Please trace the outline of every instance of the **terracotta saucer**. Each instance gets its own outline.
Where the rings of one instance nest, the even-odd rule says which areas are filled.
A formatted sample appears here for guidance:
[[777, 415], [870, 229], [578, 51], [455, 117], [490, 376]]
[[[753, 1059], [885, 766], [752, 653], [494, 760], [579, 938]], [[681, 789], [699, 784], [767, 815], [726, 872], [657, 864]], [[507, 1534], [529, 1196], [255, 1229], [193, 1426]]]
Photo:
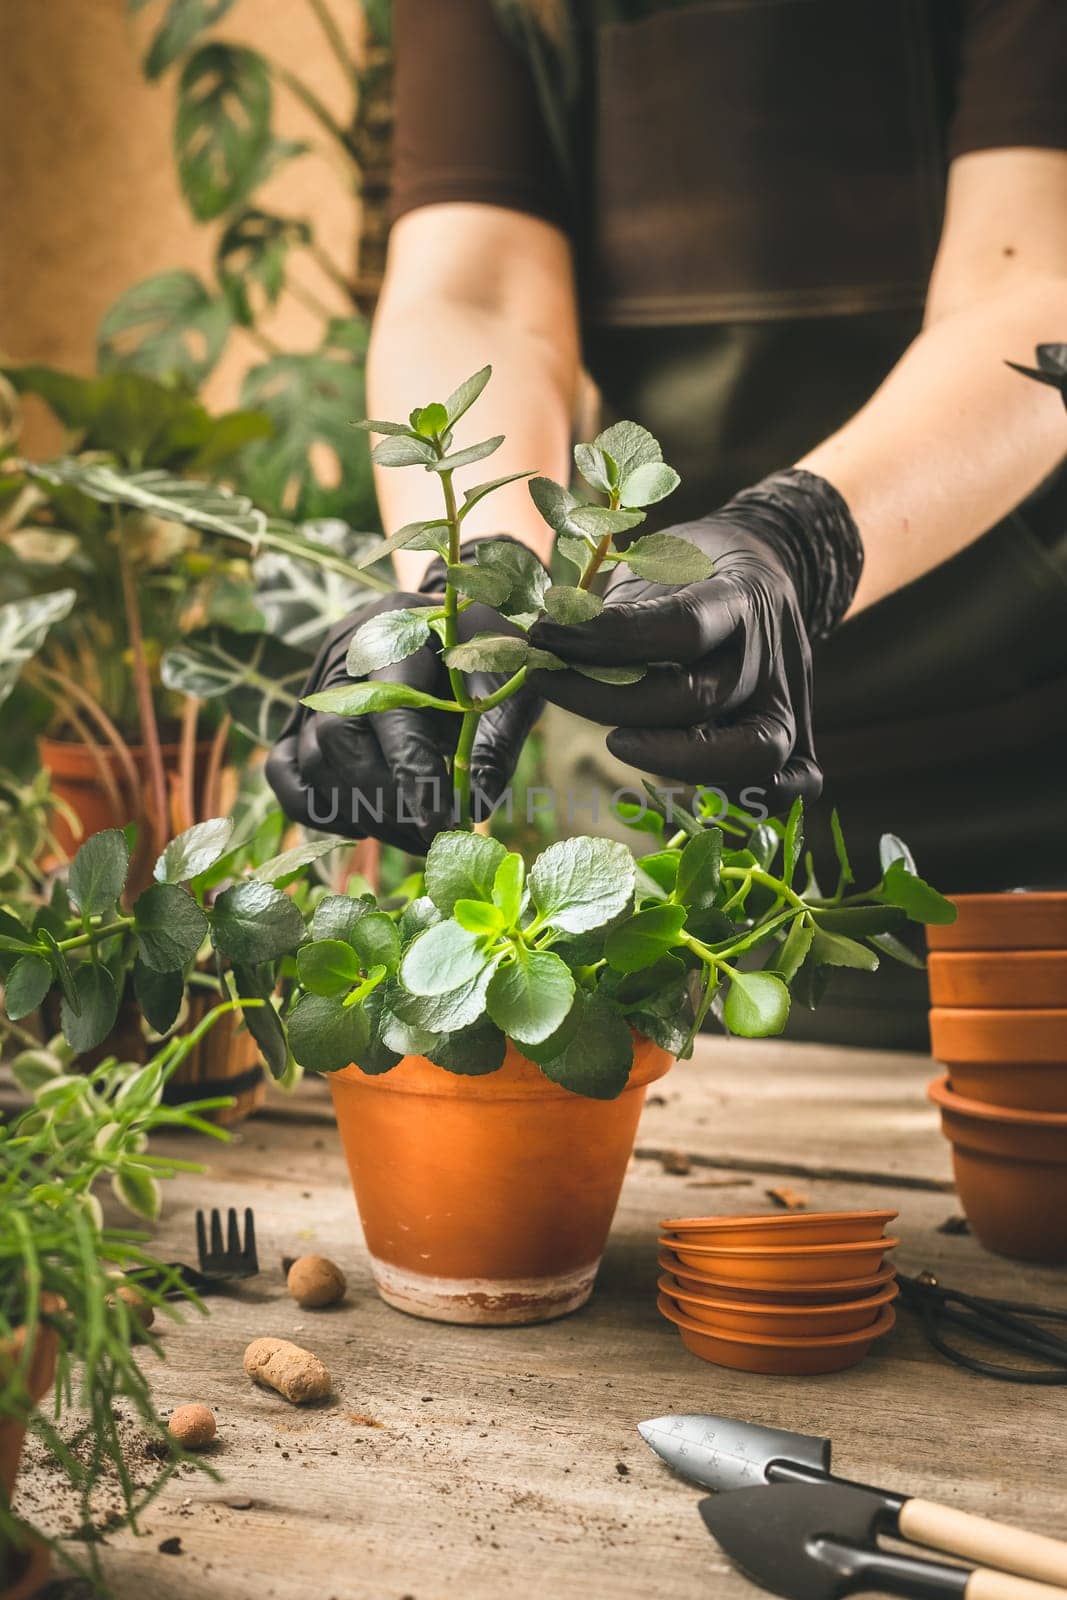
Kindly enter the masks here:
[[714, 1273], [688, 1270], [671, 1250], [663, 1250], [657, 1258], [659, 1266], [672, 1274], [685, 1289], [692, 1292], [756, 1304], [822, 1304], [861, 1298], [877, 1293], [896, 1278], [895, 1269], [887, 1262], [878, 1272], [854, 1279], [806, 1284], [765, 1285]]
[[774, 1245], [803, 1245], [877, 1240], [882, 1234], [884, 1227], [898, 1216], [898, 1211], [889, 1209], [845, 1212], [774, 1214], [668, 1219], [661, 1223], [661, 1231], [680, 1243], [734, 1247]]
[[659, 1244], [673, 1249], [686, 1267], [768, 1286], [841, 1280], [872, 1274], [881, 1266], [885, 1252], [894, 1248], [900, 1241], [893, 1237], [882, 1237], [872, 1242], [783, 1246], [750, 1246], [737, 1248], [682, 1243], [671, 1238], [660, 1237]]
[[895, 1322], [893, 1307], [886, 1306], [873, 1324], [850, 1333], [803, 1339], [774, 1338], [733, 1333], [713, 1333], [683, 1314], [669, 1296], [660, 1294], [657, 1304], [662, 1315], [677, 1326], [683, 1343], [690, 1352], [708, 1362], [735, 1369], [770, 1375], [807, 1376], [829, 1373], [853, 1366], [865, 1357], [874, 1341], [891, 1330]]
[[899, 1293], [896, 1283], [889, 1283], [874, 1295], [849, 1301], [811, 1305], [748, 1304], [688, 1291], [668, 1273], [658, 1280], [658, 1289], [669, 1296], [691, 1320], [714, 1332], [733, 1332], [758, 1336], [805, 1338], [848, 1333], [871, 1325], [882, 1311]]

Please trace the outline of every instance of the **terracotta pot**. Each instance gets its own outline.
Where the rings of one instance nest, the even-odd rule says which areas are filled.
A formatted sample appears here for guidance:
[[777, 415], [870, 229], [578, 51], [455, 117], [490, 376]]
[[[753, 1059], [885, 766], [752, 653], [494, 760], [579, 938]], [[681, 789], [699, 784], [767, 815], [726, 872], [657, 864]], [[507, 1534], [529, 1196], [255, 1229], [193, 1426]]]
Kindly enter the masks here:
[[3, 1565], [5, 1554], [0, 1548], [0, 1583], [5, 1584], [0, 1590], [0, 1600], [32, 1600], [45, 1585], [52, 1567], [49, 1548], [37, 1540], [31, 1539], [18, 1551], [11, 1554], [9, 1562], [13, 1569], [9, 1577]]
[[[33, 1594], [43, 1582], [50, 1566], [47, 1548], [33, 1542], [25, 1550], [15, 1553], [14, 1573], [0, 1573], [0, 1578], [13, 1580], [0, 1593], [0, 1600], [20, 1600]], [[56, 1330], [42, 1321], [38, 1326], [30, 1364], [27, 1385], [31, 1400], [35, 1406], [54, 1384], [58, 1341]], [[13, 1502], [15, 1484], [26, 1432], [25, 1424], [14, 1418], [0, 1418], [0, 1487], [8, 1504]], [[0, 1382], [5, 1381], [12, 1363], [21, 1359], [25, 1344], [25, 1328], [18, 1328], [11, 1340], [0, 1345]], [[45, 1313], [58, 1309], [61, 1303], [56, 1297], [46, 1295], [41, 1304]], [[0, 1558], [4, 1558], [5, 1551], [0, 1546]]]
[[877, 1293], [895, 1279], [895, 1270], [888, 1262], [879, 1272], [854, 1279], [798, 1285], [762, 1285], [686, 1269], [672, 1251], [662, 1251], [657, 1258], [660, 1267], [671, 1274], [688, 1291], [713, 1297], [722, 1297], [738, 1302], [807, 1305], [856, 1299]]
[[670, 1238], [660, 1238], [659, 1245], [671, 1248], [686, 1267], [768, 1287], [849, 1279], [874, 1274], [883, 1263], [884, 1253], [900, 1243], [895, 1237], [883, 1237], [874, 1242], [819, 1245], [725, 1247], [683, 1244]]
[[947, 1077], [931, 1082], [927, 1094], [941, 1110], [943, 1132], [952, 1144], [955, 1176], [961, 1205], [977, 1237], [986, 1248], [1012, 1258], [1055, 1264], [1067, 1262], [1067, 1114], [1039, 1113], [1005, 1108], [963, 1098], [949, 1087]]
[[1000, 952], [934, 951], [928, 957], [928, 969], [931, 1003], [937, 1007], [1019, 1008], [1067, 1008], [1067, 950], [1034, 950], [1024, 949]]
[[714, 1332], [734, 1332], [760, 1336], [804, 1338], [852, 1332], [872, 1324], [885, 1306], [899, 1294], [898, 1286], [891, 1282], [874, 1295], [841, 1302], [808, 1305], [756, 1304], [692, 1293], [679, 1284], [671, 1275], [665, 1274], [658, 1280], [658, 1290], [670, 1297], [691, 1320]]
[[[140, 808], [132, 802], [123, 770], [113, 750], [105, 746], [99, 747], [99, 753], [124, 801], [122, 814], [118, 815], [101, 781], [98, 765], [90, 748], [79, 742], [42, 737], [38, 742], [39, 758], [50, 775], [52, 792], [70, 807], [82, 825], [82, 839], [105, 828], [121, 827], [138, 818]], [[162, 745], [163, 761], [172, 808], [177, 790], [180, 747], [176, 742]], [[194, 769], [194, 780], [198, 796], [206, 774], [212, 740], [197, 742]], [[133, 762], [143, 787], [148, 787], [148, 756], [144, 744], [131, 743], [129, 747]], [[63, 817], [59, 816], [53, 831], [59, 843], [68, 854], [73, 854], [81, 840], [75, 837]]]
[[898, 1216], [897, 1210], [870, 1210], [850, 1212], [763, 1215], [704, 1218], [667, 1219], [661, 1223], [662, 1231], [681, 1243], [737, 1247], [768, 1245], [800, 1245], [877, 1240], [882, 1234], [884, 1226]]
[[725, 1367], [768, 1375], [793, 1376], [812, 1376], [843, 1370], [857, 1364], [866, 1356], [874, 1341], [890, 1331], [895, 1323], [895, 1312], [887, 1305], [873, 1324], [849, 1333], [795, 1339], [736, 1333], [714, 1333], [684, 1315], [675, 1303], [661, 1293], [657, 1304], [660, 1312], [677, 1326], [684, 1346], [703, 1360]]
[[647, 1085], [668, 1071], [673, 1058], [648, 1040], [638, 1038], [629, 1083], [617, 1100], [590, 1100], [556, 1086], [510, 1045], [502, 1069], [486, 1076], [456, 1076], [420, 1057], [408, 1057], [383, 1076], [366, 1076], [354, 1065], [328, 1078], [378, 1291], [389, 1305], [439, 1321], [493, 1325], [534, 1322], [561, 1316], [581, 1306], [591, 1293], [631, 1151]]
[[1050, 1009], [934, 1008], [930, 1014], [932, 1053], [938, 1061], [948, 1067], [953, 1090], [965, 1098], [1007, 1108], [1040, 1112], [1067, 1112], [1067, 1009]]
[[958, 914], [955, 924], [927, 926], [927, 942], [930, 950], [978, 951], [983, 950], [1067, 950], [1067, 891], [1027, 891], [1014, 893], [960, 895], [952, 898]]

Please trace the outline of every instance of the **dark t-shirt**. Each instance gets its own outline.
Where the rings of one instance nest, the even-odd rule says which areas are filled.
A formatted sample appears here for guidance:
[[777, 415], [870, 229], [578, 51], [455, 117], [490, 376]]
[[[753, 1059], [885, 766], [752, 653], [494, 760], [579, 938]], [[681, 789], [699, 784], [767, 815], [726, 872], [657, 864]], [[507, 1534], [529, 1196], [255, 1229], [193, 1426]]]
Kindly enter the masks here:
[[947, 163], [968, 150], [1021, 145], [1067, 149], [1067, 0], [604, 0], [570, 0], [581, 71], [570, 109], [568, 178], [544, 114], [545, 98], [526, 53], [505, 35], [491, 0], [394, 0], [397, 57], [394, 214], [441, 201], [475, 201], [530, 212], [557, 223], [573, 235], [582, 269], [585, 320], [627, 326], [674, 325], [884, 309], [921, 302], [936, 242]]

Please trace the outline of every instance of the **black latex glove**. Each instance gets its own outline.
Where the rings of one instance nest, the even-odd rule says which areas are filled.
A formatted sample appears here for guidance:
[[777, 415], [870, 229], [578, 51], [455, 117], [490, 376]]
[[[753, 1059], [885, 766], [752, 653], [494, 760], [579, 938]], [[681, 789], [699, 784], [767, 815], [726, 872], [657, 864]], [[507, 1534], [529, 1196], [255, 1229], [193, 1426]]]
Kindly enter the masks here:
[[776, 474], [736, 497], [715, 515], [671, 529], [713, 558], [715, 570], [709, 579], [683, 586], [653, 583], [617, 566], [600, 615], [583, 624], [536, 623], [531, 640], [573, 664], [606, 666], [652, 664], [639, 683], [611, 686], [570, 671], [536, 672], [530, 681], [547, 699], [590, 720], [615, 725], [606, 742], [613, 755], [644, 772], [723, 790], [733, 799], [740, 787], [762, 787], [764, 804], [775, 814], [797, 797], [816, 798], [823, 784], [813, 745], [811, 640], [828, 634], [849, 607], [862, 566], [862, 548], [854, 522], [840, 494], [821, 478], [796, 469]]
[[[399, 709], [356, 718], [343, 718], [297, 706], [267, 760], [265, 773], [284, 811], [296, 822], [352, 838], [375, 837], [422, 855], [438, 832], [456, 825], [450, 767], [460, 727], [459, 715], [422, 709]], [[479, 799], [487, 811], [505, 789], [528, 733], [539, 715], [542, 702], [532, 690], [524, 689], [482, 717], [472, 755], [472, 798], [477, 818]], [[348, 644], [358, 628], [374, 616], [393, 609], [417, 609], [440, 604], [444, 573], [437, 561], [427, 573], [426, 592], [390, 594], [350, 615], [331, 629], [310, 672], [303, 696], [352, 681], [345, 667]], [[403, 661], [371, 673], [373, 679], [403, 683], [440, 697], [451, 698], [451, 688], [436, 640]], [[461, 642], [480, 632], [517, 633], [516, 627], [490, 607], [474, 603], [460, 613], [458, 624]], [[467, 682], [474, 697], [486, 696], [506, 680], [506, 674], [468, 674]]]

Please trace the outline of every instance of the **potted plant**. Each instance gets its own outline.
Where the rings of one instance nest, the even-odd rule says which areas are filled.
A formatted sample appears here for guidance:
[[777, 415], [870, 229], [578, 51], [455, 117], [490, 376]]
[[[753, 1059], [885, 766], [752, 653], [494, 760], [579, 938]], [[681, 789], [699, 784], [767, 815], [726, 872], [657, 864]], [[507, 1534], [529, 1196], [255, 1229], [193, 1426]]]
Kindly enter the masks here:
[[[108, 1059], [84, 1077], [66, 1074], [62, 1057], [42, 1048], [27, 1049], [13, 1060], [14, 1075], [33, 1102], [28, 1110], [0, 1129], [0, 1527], [0, 1597], [13, 1600], [35, 1593], [47, 1570], [50, 1549], [83, 1576], [100, 1577], [96, 1543], [86, 1543], [86, 1562], [19, 1517], [16, 1476], [25, 1434], [35, 1434], [53, 1464], [79, 1494], [87, 1527], [93, 1523], [93, 1495], [103, 1481], [120, 1490], [131, 1522], [183, 1461], [205, 1464], [185, 1454], [165, 1429], [133, 1347], [143, 1341], [161, 1358], [165, 1350], [149, 1325], [157, 1312], [176, 1318], [175, 1294], [204, 1309], [173, 1272], [145, 1249], [143, 1234], [105, 1224], [98, 1191], [107, 1182], [115, 1202], [136, 1215], [154, 1220], [160, 1211], [161, 1182], [188, 1163], [172, 1163], [146, 1150], [147, 1137], [162, 1128], [183, 1127], [219, 1135], [200, 1115], [210, 1102], [175, 1110], [161, 1103], [165, 1082], [195, 1041], [191, 1036], [168, 1043], [143, 1067]], [[124, 1457], [120, 1405], [149, 1433], [159, 1465], [151, 1485], [139, 1488]], [[229, 1008], [227, 1004], [205, 1017], [195, 1032], [203, 1035]], [[76, 1407], [74, 1432], [63, 1419]]]
[[[952, 921], [954, 908], [917, 875], [900, 841], [884, 840], [882, 877], [868, 893], [857, 892], [839, 824], [833, 823], [839, 882], [825, 895], [814, 879], [798, 802], [785, 821], [754, 822], [709, 794], [688, 810], [663, 790], [621, 806], [625, 819], [653, 834], [656, 848], [638, 861], [621, 842], [583, 837], [551, 843], [528, 868], [521, 855], [471, 828], [469, 753], [480, 716], [520, 688], [529, 665], [558, 665], [526, 637], [537, 616], [587, 616], [600, 604], [590, 587], [596, 572], [622, 560], [671, 582], [693, 573], [704, 558], [676, 536], [648, 534], [622, 554], [614, 540], [678, 481], [653, 438], [634, 424], [621, 424], [575, 452], [588, 481], [603, 483], [607, 504], [587, 504], [543, 478], [531, 488], [578, 580], [554, 586], [533, 554], [511, 542], [482, 541], [470, 566], [459, 561], [463, 518], [497, 483], [467, 487], [460, 506], [452, 475], [493, 453], [499, 439], [452, 450], [453, 429], [489, 381], [486, 368], [442, 403], [417, 409], [409, 423], [370, 424], [387, 437], [374, 453], [383, 464], [421, 466], [440, 477], [445, 514], [401, 530], [364, 559], [421, 542], [445, 556], [449, 581], [440, 605], [384, 611], [356, 633], [347, 663], [355, 680], [438, 638], [449, 673], [450, 699], [385, 681], [354, 681], [310, 698], [308, 704], [344, 716], [426, 704], [458, 718], [454, 771], [459, 827], [436, 838], [422, 872], [398, 898], [315, 892], [298, 904], [283, 888], [304, 870], [299, 857], [281, 858], [250, 874], [227, 856], [228, 823], [204, 823], [171, 843], [155, 863], [155, 883], [120, 917], [112, 909], [124, 876], [119, 834], [86, 841], [71, 871], [69, 921], [61, 928], [0, 928], [18, 1005], [29, 1008], [62, 981], [99, 1026], [106, 1023], [117, 957], [140, 964], [147, 998], [158, 984], [174, 1007], [204, 941], [210, 940], [238, 994], [269, 1000], [282, 974], [285, 994], [247, 1017], [276, 1072], [295, 1062], [328, 1074], [379, 1287], [390, 1303], [448, 1321], [521, 1322], [563, 1314], [590, 1294], [648, 1083], [688, 1052], [712, 1005], [730, 1033], [756, 1037], [783, 1031], [793, 994], [814, 1005], [834, 967], [876, 968], [881, 955], [915, 960], [894, 934], [906, 921]], [[476, 594], [498, 608], [515, 631], [458, 642], [457, 618]], [[468, 687], [471, 673], [503, 673], [501, 686], [479, 700]], [[68, 999], [64, 1029], [86, 1027]], [[87, 909], [82, 884], [106, 880]]]

